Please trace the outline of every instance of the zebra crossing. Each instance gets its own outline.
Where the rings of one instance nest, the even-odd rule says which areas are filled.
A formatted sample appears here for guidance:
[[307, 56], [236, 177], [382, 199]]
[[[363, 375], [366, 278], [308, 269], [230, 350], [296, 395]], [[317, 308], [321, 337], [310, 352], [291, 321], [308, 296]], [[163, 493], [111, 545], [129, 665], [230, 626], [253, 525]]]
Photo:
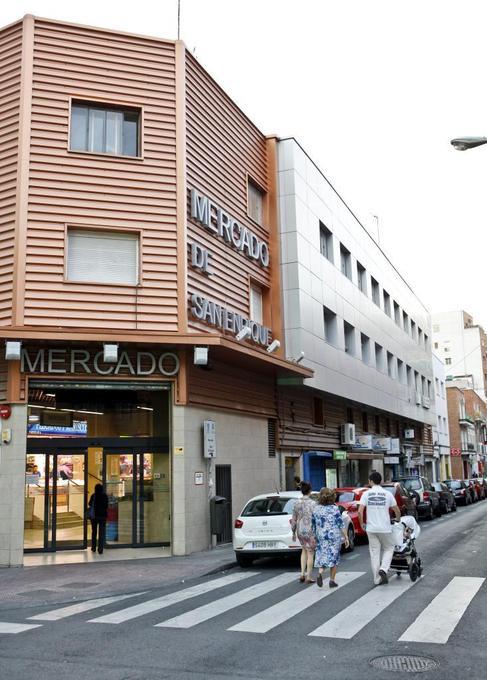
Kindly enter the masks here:
[[[155, 629], [173, 629], [188, 630], [210, 620], [218, 620], [219, 616], [232, 612], [236, 622], [222, 629], [233, 633], [250, 634], [264, 634], [291, 621], [298, 615], [306, 616], [307, 609], [315, 613], [320, 610], [313, 608], [327, 598], [336, 598], [338, 593], [346, 593], [349, 586], [354, 582], [367, 591], [333, 616], [326, 617], [326, 607], [322, 608], [325, 621], [308, 633], [304, 623], [303, 634], [311, 638], [352, 639], [391, 605], [419, 583], [392, 577], [387, 587], [371, 587], [368, 578], [363, 571], [342, 571], [339, 575], [340, 588], [331, 590], [326, 579], [322, 587], [297, 585], [296, 572], [285, 572], [271, 576], [255, 571], [240, 571], [227, 574], [156, 597], [147, 597], [147, 592], [142, 592], [92, 599], [49, 610], [27, 618], [28, 623], [0, 622], [0, 635], [15, 635], [41, 628], [46, 623], [53, 623], [76, 617], [81, 617], [98, 609], [103, 611], [93, 618], [81, 618], [82, 622], [104, 626], [124, 624], [183, 603], [185, 611], [151, 624]], [[430, 601], [426, 602], [423, 611], [406, 628], [397, 641], [439, 644], [446, 644], [484, 582], [485, 578], [467, 577], [454, 577]], [[250, 603], [259, 603], [259, 612], [243, 618], [239, 609]], [[213, 598], [202, 604], [200, 598], [209, 595]], [[131, 605], [129, 600], [140, 600]], [[220, 591], [232, 588], [232, 592]]]

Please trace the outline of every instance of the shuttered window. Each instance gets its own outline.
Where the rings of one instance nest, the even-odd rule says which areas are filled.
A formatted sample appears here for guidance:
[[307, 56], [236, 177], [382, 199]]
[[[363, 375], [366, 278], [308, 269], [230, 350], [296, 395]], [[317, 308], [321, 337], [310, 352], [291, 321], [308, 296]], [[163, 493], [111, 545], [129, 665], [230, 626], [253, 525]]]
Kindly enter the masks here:
[[137, 285], [138, 281], [138, 234], [133, 234], [104, 231], [76, 230], [68, 230], [67, 259], [67, 279], [71, 281]]
[[248, 211], [251, 218], [260, 225], [263, 225], [264, 194], [260, 188], [249, 179], [248, 186]]
[[276, 444], [277, 436], [276, 419], [268, 419], [268, 457], [276, 457]]
[[250, 291], [251, 298], [250, 299], [250, 316], [251, 320], [261, 324], [263, 323], [263, 301], [262, 290], [259, 286], [252, 285]]

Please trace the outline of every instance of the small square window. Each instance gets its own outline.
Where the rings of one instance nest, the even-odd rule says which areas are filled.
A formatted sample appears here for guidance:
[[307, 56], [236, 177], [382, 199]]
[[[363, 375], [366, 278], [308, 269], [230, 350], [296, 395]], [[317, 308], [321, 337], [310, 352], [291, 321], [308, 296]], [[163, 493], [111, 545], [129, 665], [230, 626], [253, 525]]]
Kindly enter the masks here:
[[123, 156], [140, 157], [140, 110], [85, 102], [73, 102], [71, 109], [70, 150]]

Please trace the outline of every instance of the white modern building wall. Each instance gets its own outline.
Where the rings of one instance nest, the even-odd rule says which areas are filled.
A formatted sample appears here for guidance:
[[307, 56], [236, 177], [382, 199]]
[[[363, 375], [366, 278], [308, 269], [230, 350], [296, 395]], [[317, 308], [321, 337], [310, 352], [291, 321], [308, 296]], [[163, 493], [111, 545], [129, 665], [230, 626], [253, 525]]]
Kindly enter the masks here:
[[286, 349], [288, 357], [296, 357], [304, 351], [306, 364], [315, 370], [314, 377], [305, 381], [308, 386], [416, 421], [434, 425], [432, 368], [430, 318], [427, 310], [376, 243], [311, 159], [294, 138], [279, 141], [279, 179], [282, 271]]
[[449, 478], [451, 473], [450, 454], [450, 440], [448, 420], [448, 412], [446, 390], [446, 377], [445, 366], [441, 358], [433, 352], [432, 359], [434, 382], [434, 409], [436, 417], [436, 422], [433, 428], [434, 453], [437, 458], [436, 472], [440, 479], [444, 479]]
[[472, 316], [463, 310], [438, 313], [432, 314], [432, 339], [434, 351], [440, 356], [445, 364], [447, 376], [454, 378], [460, 376], [473, 376], [473, 386], [475, 390], [484, 400], [487, 398], [485, 386], [485, 358], [487, 350], [485, 334], [482, 328], [474, 323]]

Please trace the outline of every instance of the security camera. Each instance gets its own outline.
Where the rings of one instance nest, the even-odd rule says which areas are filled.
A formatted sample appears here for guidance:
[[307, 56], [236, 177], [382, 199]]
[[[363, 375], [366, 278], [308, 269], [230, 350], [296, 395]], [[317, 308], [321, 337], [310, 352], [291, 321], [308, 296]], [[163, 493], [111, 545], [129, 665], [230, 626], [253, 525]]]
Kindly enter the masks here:
[[238, 332], [236, 336], [235, 336], [237, 341], [241, 341], [251, 336], [251, 330], [250, 326], [243, 326], [241, 330]]
[[303, 359], [305, 356], [305, 355], [304, 351], [301, 351], [299, 356], [295, 359], [295, 363], [300, 363]]
[[267, 353], [271, 353], [275, 351], [280, 348], [280, 343], [278, 340], [274, 340], [266, 349]]

